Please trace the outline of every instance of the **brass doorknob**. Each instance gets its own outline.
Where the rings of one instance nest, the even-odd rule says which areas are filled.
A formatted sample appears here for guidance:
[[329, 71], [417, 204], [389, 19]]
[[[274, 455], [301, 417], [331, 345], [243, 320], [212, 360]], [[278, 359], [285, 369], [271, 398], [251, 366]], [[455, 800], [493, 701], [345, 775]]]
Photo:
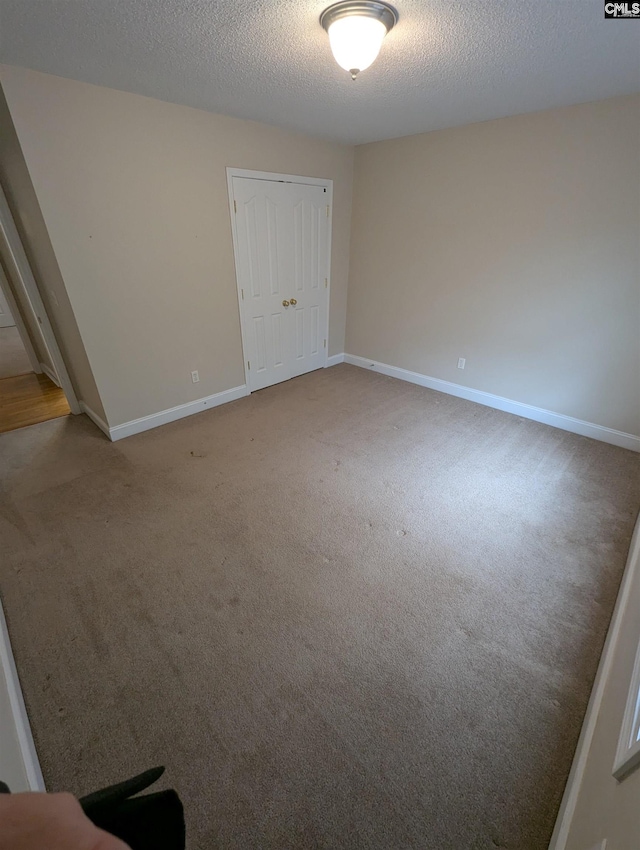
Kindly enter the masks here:
[[290, 304], [294, 306], [297, 304], [297, 300], [295, 298], [291, 298], [290, 300]]
[[283, 299], [282, 304], [285, 308], [289, 306], [290, 302], [288, 300], [284, 300]]

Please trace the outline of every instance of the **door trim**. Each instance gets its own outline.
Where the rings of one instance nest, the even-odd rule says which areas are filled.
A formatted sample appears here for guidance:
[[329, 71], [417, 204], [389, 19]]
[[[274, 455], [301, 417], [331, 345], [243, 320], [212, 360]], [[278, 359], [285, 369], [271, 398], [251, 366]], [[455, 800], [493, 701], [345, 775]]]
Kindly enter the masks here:
[[4, 611], [0, 601], [0, 688], [4, 690], [4, 695], [10, 706], [9, 716], [0, 729], [0, 737], [3, 745], [10, 749], [16, 748], [23, 770], [14, 778], [26, 780], [27, 787], [16, 787], [10, 775], [2, 778], [12, 783], [13, 792], [25, 791], [44, 792], [46, 789], [33, 739], [9, 637]]
[[250, 388], [250, 378], [247, 366], [247, 344], [241, 306], [242, 297], [239, 273], [239, 250], [236, 223], [236, 217], [234, 213], [233, 177], [275, 182], [292, 183], [325, 187], [327, 191], [327, 202], [329, 206], [329, 220], [327, 246], [327, 285], [326, 314], [327, 342], [324, 351], [323, 366], [326, 367], [328, 363], [330, 320], [331, 278], [332, 225], [333, 215], [333, 180], [326, 178], [318, 178], [295, 175], [249, 170], [231, 167], [226, 168], [233, 247], [239, 318], [243, 353], [243, 365], [246, 387]]

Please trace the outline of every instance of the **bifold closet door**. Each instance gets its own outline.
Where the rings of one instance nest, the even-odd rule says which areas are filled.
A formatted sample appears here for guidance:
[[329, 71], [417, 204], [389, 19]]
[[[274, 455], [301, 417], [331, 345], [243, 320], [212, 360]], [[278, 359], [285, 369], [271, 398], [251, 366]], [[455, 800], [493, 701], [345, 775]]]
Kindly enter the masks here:
[[234, 212], [236, 225], [238, 276], [240, 284], [240, 306], [245, 354], [248, 364], [249, 388], [253, 391], [324, 366], [327, 335], [328, 234], [327, 192], [320, 186], [233, 177]]

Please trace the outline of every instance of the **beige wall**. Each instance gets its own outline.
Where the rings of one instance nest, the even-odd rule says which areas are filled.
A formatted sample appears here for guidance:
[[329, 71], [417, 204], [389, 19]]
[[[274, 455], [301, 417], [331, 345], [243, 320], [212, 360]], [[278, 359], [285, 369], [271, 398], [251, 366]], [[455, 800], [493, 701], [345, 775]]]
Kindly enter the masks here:
[[[640, 98], [636, 95], [362, 146], [356, 149], [351, 261], [346, 348], [348, 352], [626, 432], [640, 435]], [[456, 369], [459, 356], [467, 359], [465, 372]]]
[[[0, 84], [0, 183], [3, 188], [32, 271], [65, 362], [78, 399], [85, 401], [100, 417], [105, 415], [71, 305], [62, 278], [12, 120], [3, 91]], [[23, 302], [22, 290], [14, 284], [12, 288], [40, 362], [52, 367], [49, 353], [32, 311]], [[11, 277], [8, 267], [6, 276]]]
[[640, 844], [640, 767], [619, 783], [611, 776], [637, 649], [640, 643], [640, 568], [638, 564], [638, 549], [640, 545], [640, 519], [636, 530], [635, 567], [628, 604], [622, 616], [621, 629], [612, 656], [612, 665], [608, 676], [582, 781], [565, 850], [590, 850], [606, 838], [608, 850], [636, 850]]
[[[225, 117], [148, 98], [3, 65], [0, 76], [36, 192], [110, 425], [115, 425], [243, 384], [244, 376], [226, 176], [226, 166], [334, 179], [331, 303], [329, 353], [344, 350], [353, 159], [353, 148], [302, 137], [262, 124]], [[197, 368], [201, 381], [194, 386], [190, 373]]]
[[[46, 225], [66, 288], [58, 281], [87, 353], [82, 372], [95, 377], [108, 422], [112, 426], [242, 384], [244, 380], [225, 166], [333, 178], [334, 186], [330, 355], [342, 350], [637, 435], [640, 431], [640, 168], [640, 97], [622, 98], [356, 147], [353, 217], [351, 213], [353, 149], [288, 133], [282, 130], [26, 70], [1, 65], [0, 77], [44, 219], [38, 232]], [[191, 384], [191, 369], [200, 371], [200, 384]], [[465, 371], [456, 369], [458, 356], [468, 359]], [[348, 323], [344, 342], [350, 264]]]

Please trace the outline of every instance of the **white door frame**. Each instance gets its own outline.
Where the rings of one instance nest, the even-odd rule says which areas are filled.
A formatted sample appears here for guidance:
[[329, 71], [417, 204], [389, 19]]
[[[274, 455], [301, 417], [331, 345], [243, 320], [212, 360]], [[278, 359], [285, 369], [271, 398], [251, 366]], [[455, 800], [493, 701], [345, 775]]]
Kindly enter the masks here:
[[247, 365], [247, 343], [243, 321], [241, 283], [239, 276], [239, 249], [236, 222], [234, 211], [233, 178], [235, 177], [277, 182], [319, 186], [327, 189], [327, 201], [329, 208], [329, 217], [327, 248], [327, 278], [328, 279], [326, 309], [327, 343], [324, 353], [324, 368], [328, 364], [330, 316], [331, 270], [332, 219], [333, 213], [333, 179], [308, 177], [227, 167], [227, 178], [235, 270], [239, 316], [243, 351], [243, 365], [247, 390], [249, 391], [250, 383]]
[[3, 190], [0, 185], [0, 231], [2, 255], [10, 265], [16, 285], [21, 287], [40, 327], [56, 373], [72, 413], [79, 414], [81, 410], [65, 364], [26, 254]]

